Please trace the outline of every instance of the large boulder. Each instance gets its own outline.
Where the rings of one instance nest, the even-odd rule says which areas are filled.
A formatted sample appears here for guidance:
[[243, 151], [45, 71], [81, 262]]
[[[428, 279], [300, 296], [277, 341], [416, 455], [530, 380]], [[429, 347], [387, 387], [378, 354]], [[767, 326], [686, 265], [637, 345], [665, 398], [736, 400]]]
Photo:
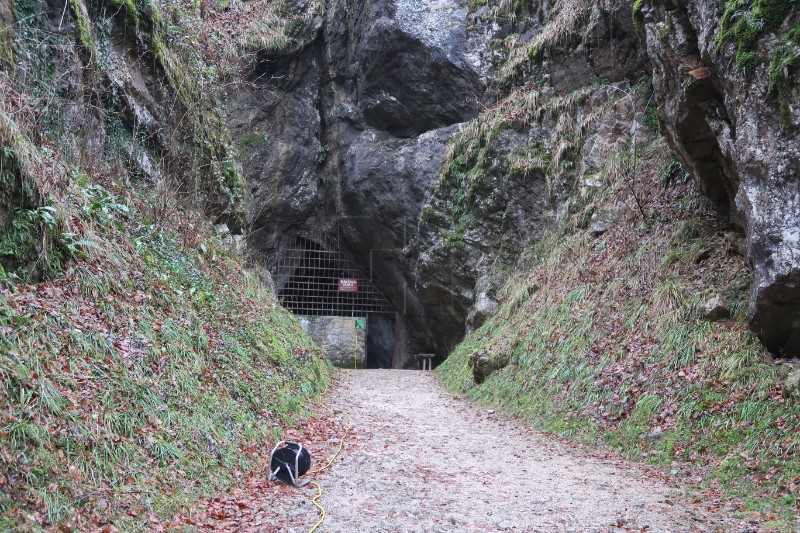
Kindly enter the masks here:
[[[402, 19], [381, 18], [374, 23], [363, 37], [355, 59], [358, 63], [357, 96], [358, 105], [367, 125], [400, 137], [410, 137], [444, 126], [463, 121], [477, 114], [478, 103], [482, 89], [477, 74], [465, 66], [462, 59], [466, 21], [465, 16], [455, 19], [460, 32], [454, 32], [453, 27], [431, 40], [428, 33]], [[448, 16], [443, 22], [448, 22], [454, 17]], [[410, 2], [398, 1], [400, 6]]]
[[487, 66], [475, 55], [475, 49], [485, 49], [495, 35], [490, 31], [477, 40], [467, 38], [467, 9], [453, 2], [438, 0], [380, 0], [366, 4], [355, 0], [333, 0], [328, 3], [325, 36], [328, 70], [334, 91], [334, 105], [349, 111], [338, 116], [360, 128], [367, 126], [401, 137], [412, 137], [428, 131], [463, 121], [477, 114], [484, 85], [475, 67], [485, 72]]
[[641, 11], [634, 14], [641, 22], [653, 68], [653, 81], [665, 136], [685, 167], [693, 173], [703, 191], [732, 222], [746, 230], [748, 257], [753, 269], [748, 314], [750, 326], [772, 353], [790, 355], [800, 354], [800, 188], [797, 183], [800, 172], [800, 93], [794, 80], [794, 63], [783, 68], [774, 62], [780, 59], [779, 47], [798, 46], [789, 33], [800, 17], [796, 8], [781, 10], [787, 17], [777, 16], [763, 24], [749, 43], [735, 31], [721, 27], [725, 4], [714, 0], [681, 3], [652, 0], [643, 2]]
[[496, 371], [506, 367], [511, 359], [507, 353], [495, 353], [491, 354], [482, 350], [472, 355], [470, 359], [470, 364], [472, 368], [473, 378], [476, 384], [482, 384], [490, 375]]

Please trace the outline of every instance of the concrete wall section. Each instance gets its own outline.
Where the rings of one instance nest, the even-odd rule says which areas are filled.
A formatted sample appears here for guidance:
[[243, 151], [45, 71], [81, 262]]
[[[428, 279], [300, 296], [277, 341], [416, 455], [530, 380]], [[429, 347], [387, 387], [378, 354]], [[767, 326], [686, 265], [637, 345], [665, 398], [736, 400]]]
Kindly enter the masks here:
[[[326, 353], [331, 362], [337, 366], [353, 368], [355, 363], [360, 368], [366, 367], [366, 318], [315, 316], [297, 316], [303, 328]], [[363, 327], [358, 328], [358, 321], [362, 321]]]

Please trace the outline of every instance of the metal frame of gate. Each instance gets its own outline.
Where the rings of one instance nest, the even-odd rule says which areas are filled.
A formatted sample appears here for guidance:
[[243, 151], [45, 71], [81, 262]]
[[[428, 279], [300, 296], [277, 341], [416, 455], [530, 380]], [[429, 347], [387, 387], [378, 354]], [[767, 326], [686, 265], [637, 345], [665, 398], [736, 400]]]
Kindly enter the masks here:
[[[373, 284], [369, 278], [339, 251], [334, 240], [324, 234], [317, 234], [303, 229], [279, 250], [276, 263], [276, 289], [280, 303], [294, 314], [307, 315], [366, 317], [368, 313], [394, 313], [396, 310]], [[340, 290], [339, 279], [357, 279], [358, 290], [353, 292]]]

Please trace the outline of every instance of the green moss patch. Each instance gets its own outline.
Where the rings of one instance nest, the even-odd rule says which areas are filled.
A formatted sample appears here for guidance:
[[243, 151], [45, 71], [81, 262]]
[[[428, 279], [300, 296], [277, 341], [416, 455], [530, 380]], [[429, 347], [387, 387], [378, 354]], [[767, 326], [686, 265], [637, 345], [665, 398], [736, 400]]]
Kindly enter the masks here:
[[800, 25], [797, 25], [783, 36], [773, 50], [768, 74], [769, 92], [777, 97], [779, 103], [781, 120], [786, 126], [790, 120], [790, 110], [789, 103], [792, 90], [796, 84], [798, 71], [800, 67]]
[[726, 41], [733, 40], [736, 45], [736, 65], [745, 72], [752, 73], [758, 63], [759, 58], [756, 52], [756, 43], [762, 34], [777, 30], [789, 14], [794, 8], [794, 3], [790, 0], [728, 0], [720, 23], [720, 27], [716, 39], [717, 52]]

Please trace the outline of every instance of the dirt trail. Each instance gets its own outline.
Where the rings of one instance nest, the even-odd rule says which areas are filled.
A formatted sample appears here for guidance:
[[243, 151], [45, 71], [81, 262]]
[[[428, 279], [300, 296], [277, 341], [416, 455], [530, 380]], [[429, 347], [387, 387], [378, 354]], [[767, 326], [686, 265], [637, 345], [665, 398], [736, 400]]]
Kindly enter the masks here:
[[350, 413], [353, 420], [353, 434], [331, 469], [319, 476], [323, 491], [322, 501], [328, 516], [318, 531], [335, 532], [539, 531], [543, 532], [642, 531], [715, 531], [708, 517], [692, 515], [698, 510], [672, 502], [674, 490], [660, 480], [623, 461], [593, 457], [589, 452], [541, 436], [489, 411], [471, 405], [444, 390], [433, 373], [417, 371], [363, 370], [340, 372], [329, 402], [335, 410]]

